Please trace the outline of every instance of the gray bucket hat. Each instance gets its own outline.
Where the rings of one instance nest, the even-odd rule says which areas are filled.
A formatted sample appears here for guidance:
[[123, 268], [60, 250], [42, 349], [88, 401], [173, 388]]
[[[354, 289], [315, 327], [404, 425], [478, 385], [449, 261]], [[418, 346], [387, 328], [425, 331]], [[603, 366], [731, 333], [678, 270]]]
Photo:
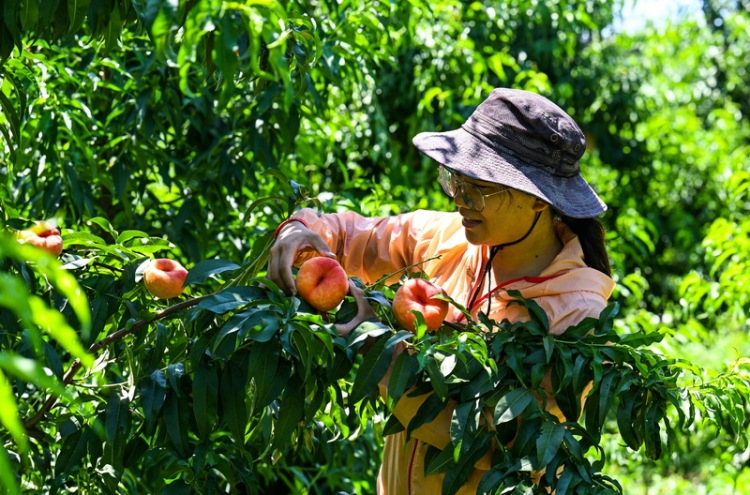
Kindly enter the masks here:
[[558, 106], [540, 95], [522, 90], [500, 88], [492, 91], [488, 98], [478, 106], [465, 123], [458, 129], [445, 132], [422, 132], [413, 137], [413, 143], [419, 151], [441, 164], [457, 172], [476, 179], [500, 184], [525, 192], [541, 199], [563, 214], [575, 218], [595, 217], [606, 211], [606, 206], [580, 174], [579, 161], [586, 148], [585, 136], [572, 118]]

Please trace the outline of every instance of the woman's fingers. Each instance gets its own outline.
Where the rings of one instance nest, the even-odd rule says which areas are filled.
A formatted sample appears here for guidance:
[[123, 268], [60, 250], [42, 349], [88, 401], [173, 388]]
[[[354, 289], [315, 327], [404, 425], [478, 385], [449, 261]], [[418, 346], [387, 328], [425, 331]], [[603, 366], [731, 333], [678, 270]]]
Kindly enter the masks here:
[[335, 327], [339, 335], [343, 336], [347, 335], [362, 322], [377, 316], [370, 304], [365, 297], [364, 291], [357, 286], [351, 279], [349, 282], [349, 292], [354, 298], [357, 304], [357, 312], [353, 318], [348, 322], [340, 324], [336, 324]]
[[296, 254], [296, 247], [290, 246], [288, 242], [275, 244], [272, 248], [269, 254], [268, 267], [268, 277], [282, 289], [286, 294], [294, 294], [296, 289], [292, 272], [292, 266], [294, 258]]
[[270, 251], [267, 268], [268, 278], [278, 285], [286, 294], [296, 294], [296, 286], [293, 275], [292, 266], [299, 253], [306, 251], [313, 250], [327, 257], [336, 257], [320, 235], [308, 229], [297, 222], [293, 222], [282, 229]]

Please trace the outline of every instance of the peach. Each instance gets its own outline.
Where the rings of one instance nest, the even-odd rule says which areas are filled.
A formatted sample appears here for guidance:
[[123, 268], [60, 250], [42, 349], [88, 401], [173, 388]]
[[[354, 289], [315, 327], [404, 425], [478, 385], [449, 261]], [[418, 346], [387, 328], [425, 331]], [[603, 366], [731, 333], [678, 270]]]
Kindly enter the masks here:
[[45, 250], [55, 257], [59, 256], [63, 249], [63, 242], [59, 231], [55, 226], [48, 222], [44, 221], [37, 221], [34, 226], [29, 229], [20, 231], [16, 233], [16, 238], [19, 240], [41, 248]]
[[347, 273], [335, 259], [324, 257], [316, 257], [306, 261], [300, 266], [296, 278], [296, 286], [298, 295], [321, 313], [337, 307], [344, 299], [349, 289]]
[[188, 272], [179, 262], [165, 258], [160, 258], [151, 261], [144, 271], [143, 276], [144, 284], [147, 290], [154, 296], [165, 299], [176, 297], [182, 294], [183, 290], [183, 283], [187, 276]]
[[407, 330], [415, 333], [415, 325], [416, 315], [411, 311], [417, 311], [423, 315], [428, 332], [433, 332], [441, 327], [449, 309], [449, 302], [435, 297], [437, 295], [445, 295], [445, 291], [440, 287], [430, 281], [419, 278], [412, 278], [403, 283], [394, 296], [392, 308], [398, 322]]

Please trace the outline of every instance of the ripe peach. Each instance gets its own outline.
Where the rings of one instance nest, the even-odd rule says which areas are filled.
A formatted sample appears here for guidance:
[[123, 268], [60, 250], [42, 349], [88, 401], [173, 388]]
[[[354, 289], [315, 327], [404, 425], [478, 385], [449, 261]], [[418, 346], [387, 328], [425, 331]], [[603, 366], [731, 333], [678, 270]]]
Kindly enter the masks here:
[[439, 295], [445, 295], [445, 290], [433, 283], [421, 278], [414, 278], [408, 280], [397, 290], [393, 300], [393, 311], [399, 323], [407, 330], [415, 333], [415, 324], [416, 316], [412, 310], [419, 312], [423, 315], [428, 332], [433, 332], [440, 328], [447, 314], [449, 307], [448, 301], [433, 297]]
[[37, 221], [34, 226], [29, 229], [20, 231], [16, 233], [16, 238], [22, 242], [25, 242], [41, 248], [45, 250], [56, 257], [60, 255], [63, 249], [63, 242], [59, 230], [54, 226], [48, 222], [44, 221]]
[[170, 259], [160, 258], [150, 262], [143, 274], [143, 278], [146, 289], [153, 295], [157, 297], [166, 299], [176, 297], [182, 294], [184, 281], [187, 276], [188, 272], [179, 262]]
[[300, 267], [296, 277], [296, 286], [299, 296], [320, 312], [328, 311], [338, 306], [344, 300], [349, 288], [347, 274], [335, 259], [324, 257], [315, 257], [303, 263]]

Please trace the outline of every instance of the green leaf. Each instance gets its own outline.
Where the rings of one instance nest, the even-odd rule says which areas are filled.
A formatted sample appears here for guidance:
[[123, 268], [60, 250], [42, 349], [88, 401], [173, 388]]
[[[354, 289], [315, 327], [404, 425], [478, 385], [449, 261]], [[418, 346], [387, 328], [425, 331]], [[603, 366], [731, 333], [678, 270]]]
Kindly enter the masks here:
[[121, 397], [119, 393], [112, 393], [108, 399], [105, 414], [104, 424], [106, 439], [104, 447], [103, 459], [115, 469], [122, 469], [124, 452], [127, 439], [130, 431], [131, 421], [129, 402], [127, 398]]
[[106, 28], [103, 34], [103, 37], [105, 41], [104, 55], [108, 54], [115, 46], [121, 35], [123, 26], [122, 20], [120, 14], [120, 9], [116, 7], [112, 11]]
[[490, 373], [486, 368], [482, 367], [472, 379], [469, 383], [460, 388], [460, 397], [461, 401], [468, 401], [479, 397], [488, 393], [494, 389], [495, 385], [494, 381]]
[[[60, 343], [87, 367], [93, 366], [93, 357], [83, 350], [76, 333], [62, 316], [56, 316], [53, 309], [47, 307], [45, 302], [37, 296], [33, 296], [19, 279], [7, 273], [0, 273], [0, 305], [8, 307], [32, 328], [34, 323], [44, 328], [55, 338], [57, 334], [65, 341]], [[67, 300], [81, 326], [80, 333], [84, 340], [88, 338], [91, 327], [91, 317], [89, 305], [83, 291], [74, 277], [60, 267], [60, 263], [45, 251], [26, 244], [21, 244], [4, 235], [0, 235], [0, 255], [6, 255], [21, 261], [32, 261], [34, 269], [46, 278]], [[54, 324], [53, 328], [45, 327], [46, 322]]]
[[527, 389], [523, 388], [519, 388], [510, 391], [499, 400], [494, 410], [493, 417], [496, 424], [503, 424], [516, 418], [535, 400], [533, 394]]
[[[480, 415], [479, 402], [477, 401], [459, 403], [455, 408], [452, 415], [450, 429], [450, 437], [452, 442], [455, 446], [454, 455], [454, 460], [458, 462], [460, 455], [471, 447], [471, 442], [480, 428]], [[464, 441], [469, 440], [469, 442]]]
[[252, 346], [250, 350], [248, 360], [250, 364], [248, 372], [253, 381], [255, 393], [253, 397], [255, 410], [266, 406], [272, 402], [286, 385], [290, 375], [290, 369], [284, 360], [280, 358], [280, 351], [276, 344], [272, 342], [265, 344]]
[[633, 425], [634, 418], [634, 411], [636, 404], [641, 404], [642, 400], [641, 394], [639, 390], [630, 390], [620, 395], [619, 400], [619, 404], [616, 416], [619, 433], [629, 448], [637, 451], [643, 442], [642, 436], [640, 434], [641, 428]]
[[62, 439], [62, 443], [55, 465], [55, 473], [57, 478], [61, 479], [65, 477], [82, 464], [81, 462], [88, 451], [90, 441], [98, 441], [95, 434], [87, 425], [80, 429], [76, 429], [72, 434], [66, 436]]
[[595, 329], [595, 335], [613, 335], [612, 341], [620, 340], [613, 331], [614, 318], [619, 312], [619, 304], [616, 302], [612, 302], [601, 312]]
[[144, 384], [141, 389], [141, 403], [143, 408], [146, 421], [150, 422], [154, 422], [157, 418], [165, 400], [166, 392], [166, 376], [162, 370], [156, 369], [144, 380]]
[[220, 400], [222, 408], [222, 417], [230, 431], [234, 435], [235, 441], [241, 444], [245, 441], [245, 432], [248, 420], [246, 401], [246, 396], [247, 378], [243, 370], [236, 363], [228, 362], [221, 375], [220, 386]]
[[127, 399], [120, 396], [119, 393], [112, 393], [107, 401], [107, 405], [105, 409], [105, 432], [107, 441], [111, 443], [119, 436], [126, 436], [130, 428], [130, 414], [129, 403]]
[[185, 374], [185, 366], [183, 362], [176, 362], [168, 365], [167, 368], [167, 375], [169, 383], [171, 388], [178, 396], [182, 393], [181, 389], [180, 382], [182, 378]]
[[75, 34], [82, 26], [86, 18], [86, 16], [91, 0], [67, 0], [69, 24], [68, 29], [68, 34]]
[[427, 361], [425, 367], [426, 372], [430, 379], [430, 383], [434, 391], [442, 400], [446, 400], [448, 397], [448, 388], [445, 379], [440, 370], [433, 355]]
[[294, 432], [298, 427], [304, 415], [305, 409], [305, 402], [301, 384], [295, 380], [286, 391], [285, 396], [280, 406], [278, 418], [275, 424], [272, 446], [272, 448], [282, 450], [289, 442]]
[[14, 473], [16, 469], [12, 466], [6, 450], [4, 446], [0, 445], [0, 485], [5, 490], [7, 490], [8, 495], [17, 495], [21, 493], [16, 477]]
[[66, 350], [72, 355], [80, 359], [85, 366], [89, 367], [93, 366], [93, 357], [82, 345], [77, 332], [70, 326], [63, 315], [58, 311], [47, 306], [41, 298], [34, 296], [30, 296], [28, 301], [33, 317], [33, 321], [41, 328], [52, 337]]
[[416, 380], [418, 367], [417, 357], [409, 352], [403, 352], [397, 357], [393, 366], [388, 385], [388, 398], [397, 401], [409, 387], [413, 386]]
[[377, 390], [379, 381], [383, 378], [391, 363], [391, 359], [394, 351], [393, 346], [387, 346], [388, 339], [383, 338], [379, 338], [368, 351], [357, 372], [355, 378], [350, 394], [350, 401], [353, 405]]
[[490, 445], [490, 440], [488, 435], [481, 435], [472, 445], [471, 449], [467, 452], [463, 454], [454, 467], [446, 471], [442, 486], [442, 495], [455, 495], [468, 480], [475, 469], [474, 464], [478, 461], [488, 452]]
[[359, 348], [355, 344], [364, 343], [369, 338], [376, 338], [392, 331], [389, 327], [379, 320], [366, 320], [353, 329], [347, 337], [348, 342], [350, 347]]
[[451, 465], [454, 463], [454, 448], [452, 444], [448, 444], [442, 451], [433, 446], [428, 446], [428, 454], [433, 454], [425, 457], [425, 464], [424, 475], [427, 476], [443, 472]]
[[20, 419], [19, 414], [18, 407], [12, 386], [4, 373], [0, 370], [0, 423], [6, 428], [13, 438], [21, 452], [27, 452], [29, 447], [28, 441], [24, 427]]
[[193, 411], [196, 423], [197, 431], [199, 438], [206, 440], [214, 425], [218, 409], [218, 401], [217, 397], [218, 389], [218, 373], [214, 365], [207, 363], [203, 363], [195, 372], [195, 374], [192, 385], [193, 399]]
[[661, 342], [664, 338], [664, 334], [658, 331], [654, 331], [647, 333], [643, 331], [622, 335], [619, 344], [626, 345], [634, 348], [650, 346], [655, 343]]
[[169, 337], [169, 331], [163, 323], [159, 322], [154, 330], [151, 334], [153, 337], [153, 344], [148, 353], [143, 365], [142, 372], [149, 374], [157, 368], [161, 368], [162, 366]]
[[608, 414], [615, 399], [615, 394], [613, 388], [615, 378], [617, 378], [615, 370], [609, 370], [603, 377], [599, 385], [598, 398], [599, 402], [598, 409], [598, 423], [600, 426], [604, 424]]
[[430, 393], [426, 399], [418, 409], [414, 416], [410, 421], [407, 428], [407, 437], [410, 437], [412, 432], [421, 426], [434, 420], [446, 406], [446, 402], [442, 401], [435, 393]]
[[145, 238], [146, 239], [150, 238], [149, 234], [145, 232], [137, 230], [126, 230], [119, 235], [114, 243], [117, 244], [123, 245], [127, 242], [133, 239]]
[[664, 405], [659, 397], [650, 394], [645, 406], [644, 423], [644, 440], [646, 448], [646, 455], [652, 459], [660, 459], [662, 452], [662, 442], [660, 434], [660, 422], [664, 416]]
[[75, 232], [73, 233], [63, 233], [62, 235], [64, 243], [66, 249], [76, 246], [82, 246], [88, 249], [103, 249], [107, 247], [107, 242], [102, 238], [88, 232]]
[[599, 422], [599, 392], [595, 388], [594, 391], [589, 395], [584, 409], [585, 417], [585, 425], [588, 432], [590, 434], [594, 437], [597, 443], [601, 440], [601, 425]]
[[545, 335], [542, 340], [545, 354], [545, 363], [550, 363], [553, 353], [555, 349], [555, 338], [551, 335]]
[[[210, 259], [195, 264], [189, 271], [184, 283], [186, 287], [192, 284], [200, 284], [205, 282], [208, 278], [228, 271], [233, 272], [240, 268], [240, 266], [233, 262], [219, 259]], [[258, 296], [263, 291], [258, 289]]]
[[167, 395], [164, 408], [164, 421], [169, 439], [179, 455], [184, 457], [186, 456], [188, 440], [188, 422], [186, 416], [189, 412], [186, 404], [182, 404], [179, 397], [172, 392]]
[[[567, 495], [570, 489], [574, 489], [577, 485], [577, 483], [573, 483], [574, 471], [571, 467], [568, 469], [564, 469], [559, 477], [555, 486], [555, 495]], [[575, 491], [570, 493], [576, 493]]]
[[313, 356], [317, 355], [320, 350], [313, 347], [313, 341], [310, 336], [310, 332], [309, 328], [302, 328], [293, 332], [291, 339], [300, 356], [300, 360], [297, 364], [297, 369], [305, 383], [310, 379], [312, 371], [312, 364]]
[[217, 314], [223, 314], [237, 308], [245, 305], [249, 302], [264, 296], [262, 289], [255, 287], [244, 286], [242, 287], [232, 287], [210, 295], [201, 301], [196, 307], [207, 310]]
[[[267, 342], [276, 336], [281, 328], [281, 316], [276, 311], [270, 310], [258, 310], [253, 312], [241, 326], [238, 336], [241, 339], [247, 339], [259, 342]], [[248, 330], [253, 329], [253, 331]]]
[[535, 451], [536, 445], [536, 440], [539, 436], [543, 422], [541, 418], [537, 417], [533, 419], [525, 418], [521, 423], [511, 449], [516, 458], [522, 459], [527, 457], [531, 457]]
[[0, 368], [7, 373], [25, 381], [32, 383], [43, 390], [49, 391], [58, 396], [65, 396], [69, 394], [63, 383], [55, 377], [47, 375], [43, 366], [37, 361], [20, 356], [4, 351], [0, 351]]
[[398, 419], [395, 415], [390, 415], [387, 420], [383, 428], [383, 436], [391, 435], [405, 430], [404, 426]]
[[547, 466], [557, 453], [562, 443], [565, 432], [565, 428], [562, 424], [551, 422], [545, 422], [542, 426], [540, 434], [536, 441], [538, 466], [537, 469], [542, 469]]

